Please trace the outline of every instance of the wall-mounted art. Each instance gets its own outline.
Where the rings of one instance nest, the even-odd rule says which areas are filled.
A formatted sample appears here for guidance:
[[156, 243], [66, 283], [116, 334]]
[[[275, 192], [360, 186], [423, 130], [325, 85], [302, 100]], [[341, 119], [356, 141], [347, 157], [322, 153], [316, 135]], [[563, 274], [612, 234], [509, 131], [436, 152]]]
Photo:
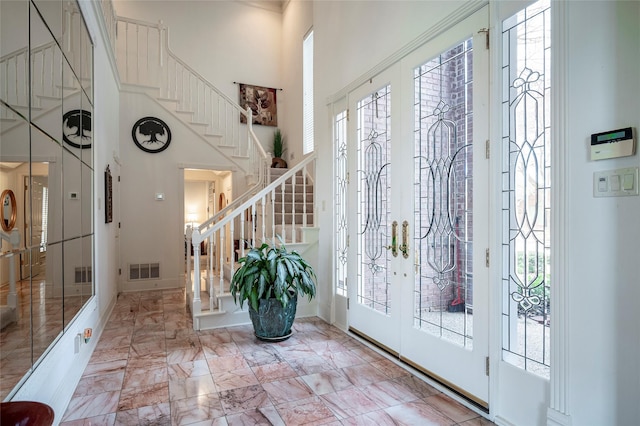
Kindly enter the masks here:
[[142, 150], [149, 153], [157, 153], [167, 149], [171, 141], [171, 132], [167, 124], [161, 119], [154, 117], [144, 117], [137, 121], [132, 128], [132, 137], [135, 144]]
[[90, 148], [92, 140], [92, 133], [91, 112], [79, 109], [69, 111], [63, 115], [63, 141], [76, 148], [83, 149]]
[[109, 164], [107, 166], [105, 172], [105, 223], [111, 223], [113, 220], [113, 192], [112, 177]]
[[[239, 88], [240, 96], [239, 105], [246, 110], [248, 106], [252, 111], [252, 123], [255, 124], [270, 126], [277, 126], [277, 110], [276, 93], [277, 89], [250, 85], [239, 83]], [[241, 114], [241, 122], [246, 124], [246, 117]]]

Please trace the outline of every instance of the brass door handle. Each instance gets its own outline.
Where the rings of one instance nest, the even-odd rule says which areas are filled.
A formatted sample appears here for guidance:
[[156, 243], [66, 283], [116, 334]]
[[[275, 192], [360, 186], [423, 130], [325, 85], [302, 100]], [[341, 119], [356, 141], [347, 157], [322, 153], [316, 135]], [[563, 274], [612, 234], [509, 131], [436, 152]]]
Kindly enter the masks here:
[[402, 226], [402, 243], [399, 247], [403, 254], [403, 256], [406, 260], [409, 256], [408, 232], [408, 225], [409, 227], [408, 221], [404, 220]]
[[393, 221], [391, 228], [391, 245], [384, 247], [388, 250], [391, 250], [394, 257], [397, 257], [398, 253], [397, 246], [397, 229], [398, 223], [397, 221]]

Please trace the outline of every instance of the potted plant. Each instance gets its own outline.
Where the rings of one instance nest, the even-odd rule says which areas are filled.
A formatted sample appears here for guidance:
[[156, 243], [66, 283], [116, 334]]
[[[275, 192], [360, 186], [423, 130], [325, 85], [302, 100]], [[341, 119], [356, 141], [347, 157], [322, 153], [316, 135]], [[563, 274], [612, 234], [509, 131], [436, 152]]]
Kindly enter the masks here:
[[281, 131], [277, 128], [274, 133], [273, 148], [273, 156], [271, 168], [287, 168], [287, 162], [282, 158], [284, 150], [284, 140]]
[[308, 296], [309, 302], [316, 294], [316, 277], [313, 269], [302, 256], [295, 251], [289, 252], [282, 242], [279, 246], [264, 243], [259, 247], [250, 248], [246, 256], [238, 260], [241, 266], [236, 270], [231, 280], [230, 290], [235, 302], [242, 307], [246, 300], [256, 336], [261, 340], [274, 341], [286, 340], [291, 334], [291, 328], [295, 317], [298, 295]]

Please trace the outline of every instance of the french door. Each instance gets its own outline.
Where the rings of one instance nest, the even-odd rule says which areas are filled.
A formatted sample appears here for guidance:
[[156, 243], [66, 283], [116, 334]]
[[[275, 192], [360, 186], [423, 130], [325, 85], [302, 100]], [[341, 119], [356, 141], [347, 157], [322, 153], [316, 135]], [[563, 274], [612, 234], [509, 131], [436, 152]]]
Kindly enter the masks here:
[[488, 12], [485, 8], [424, 45], [349, 94], [349, 197], [351, 204], [349, 216], [349, 251], [348, 290], [349, 302], [348, 321], [351, 330], [366, 337], [400, 358], [460, 392], [480, 405], [488, 406], [488, 378], [486, 370], [488, 351], [488, 269], [485, 263], [485, 251], [488, 246], [488, 162], [485, 156], [485, 142], [488, 138], [488, 54], [482, 29], [488, 26]]

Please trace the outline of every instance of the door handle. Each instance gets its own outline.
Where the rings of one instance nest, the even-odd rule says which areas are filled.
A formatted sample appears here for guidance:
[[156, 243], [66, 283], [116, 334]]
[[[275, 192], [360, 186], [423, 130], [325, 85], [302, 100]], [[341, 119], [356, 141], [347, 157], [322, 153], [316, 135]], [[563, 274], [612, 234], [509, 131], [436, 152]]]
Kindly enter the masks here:
[[387, 246], [386, 247], [387, 250], [391, 249], [393, 257], [397, 257], [398, 253], [397, 246], [397, 230], [398, 224], [397, 220], [392, 222], [391, 231], [391, 245]]
[[402, 226], [402, 243], [399, 247], [403, 254], [403, 256], [406, 260], [409, 256], [408, 232], [408, 225], [409, 227], [408, 221], [404, 220]]

